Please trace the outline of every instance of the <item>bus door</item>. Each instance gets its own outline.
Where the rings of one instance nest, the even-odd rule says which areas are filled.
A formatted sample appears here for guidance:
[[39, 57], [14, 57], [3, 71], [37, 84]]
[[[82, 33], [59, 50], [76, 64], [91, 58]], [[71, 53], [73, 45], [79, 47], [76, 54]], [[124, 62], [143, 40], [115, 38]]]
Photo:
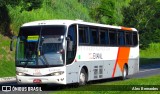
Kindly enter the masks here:
[[67, 78], [67, 82], [70, 83], [77, 82], [78, 78], [78, 67], [77, 69], [78, 65], [74, 65], [77, 63], [73, 64], [70, 64], [75, 62], [76, 51], [77, 49], [77, 38], [76, 34], [77, 36], [76, 30], [77, 32], [76, 27], [76, 25], [71, 25], [68, 30], [67, 39], [66, 38], [67, 42], [67, 49], [66, 53], [67, 51], [66, 58], [66, 65], [68, 65], [67, 68], [66, 72], [67, 70], [67, 76], [68, 74]]

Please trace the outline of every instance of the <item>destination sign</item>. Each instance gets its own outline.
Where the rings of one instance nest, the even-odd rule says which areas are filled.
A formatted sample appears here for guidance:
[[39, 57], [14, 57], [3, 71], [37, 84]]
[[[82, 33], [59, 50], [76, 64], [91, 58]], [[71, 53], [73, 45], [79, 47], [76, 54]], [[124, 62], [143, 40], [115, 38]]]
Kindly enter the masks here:
[[38, 35], [34, 35], [32, 36], [28, 36], [27, 39], [28, 42], [37, 42], [39, 38], [39, 36]]

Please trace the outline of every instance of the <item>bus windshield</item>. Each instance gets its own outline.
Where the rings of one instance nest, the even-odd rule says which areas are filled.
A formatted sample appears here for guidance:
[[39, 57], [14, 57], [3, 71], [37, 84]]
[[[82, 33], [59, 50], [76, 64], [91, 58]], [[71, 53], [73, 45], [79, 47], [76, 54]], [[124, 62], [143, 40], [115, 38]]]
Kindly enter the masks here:
[[65, 26], [29, 26], [27, 27], [22, 27], [20, 30], [17, 42], [16, 55], [16, 66], [23, 67], [45, 67], [56, 66], [60, 66], [64, 65], [64, 53], [62, 53], [63, 49], [63, 46], [62, 46], [64, 38], [65, 30]]

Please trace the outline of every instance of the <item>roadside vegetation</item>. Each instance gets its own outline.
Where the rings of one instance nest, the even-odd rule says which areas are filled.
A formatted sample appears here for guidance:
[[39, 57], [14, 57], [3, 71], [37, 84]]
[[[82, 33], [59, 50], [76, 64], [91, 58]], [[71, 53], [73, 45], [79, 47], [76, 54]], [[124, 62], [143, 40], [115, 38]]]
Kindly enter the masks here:
[[[9, 13], [11, 20], [11, 27], [15, 34], [17, 34], [19, 27], [24, 23], [32, 21], [43, 20], [61, 19], [71, 19], [73, 20], [78, 19], [82, 19], [86, 21], [92, 21], [89, 15], [87, 8], [83, 7], [83, 5], [78, 3], [77, 0], [63, 0], [63, 2], [60, 0], [39, 0], [41, 4], [42, 5], [37, 6], [39, 7], [35, 9], [29, 9], [31, 10], [25, 9], [24, 10], [24, 5], [20, 3], [18, 6], [14, 6], [8, 5]], [[33, 8], [37, 5], [31, 7], [33, 7]], [[31, 2], [30, 4], [32, 4]], [[38, 0], [37, 1], [38, 3]]]
[[159, 54], [160, 48], [160, 43], [151, 43], [148, 48], [144, 49], [146, 50], [141, 49], [140, 52], [140, 65], [147, 64], [153, 64], [160, 63], [160, 52]]
[[87, 86], [83, 86], [76, 88], [70, 88], [62, 90], [52, 93], [49, 94], [53, 94], [81, 94], [83, 93], [88, 94], [118, 94], [116, 93], [121, 94], [150, 94], [150, 93], [154, 94], [158, 94], [159, 91], [141, 91], [139, 90], [135, 91], [131, 90], [134, 88], [132, 87], [142, 88], [140, 87], [148, 88], [152, 88], [154, 87], [160, 89], [160, 87], [157, 86], [160, 85], [160, 81], [159, 79], [160, 75], [156, 75], [158, 76], [154, 76], [145, 78], [138, 78], [130, 79], [123, 81], [106, 82], [95, 84], [91, 84]]
[[141, 49], [140, 52], [140, 57], [143, 58], [160, 58], [160, 52], [159, 54], [160, 48], [160, 43], [151, 43], [148, 48], [144, 49], [146, 50]]
[[14, 52], [10, 52], [9, 46], [10, 44], [10, 39], [8, 37], [0, 35], [0, 77], [2, 77], [15, 76], [15, 65], [14, 60], [15, 56], [14, 58]]

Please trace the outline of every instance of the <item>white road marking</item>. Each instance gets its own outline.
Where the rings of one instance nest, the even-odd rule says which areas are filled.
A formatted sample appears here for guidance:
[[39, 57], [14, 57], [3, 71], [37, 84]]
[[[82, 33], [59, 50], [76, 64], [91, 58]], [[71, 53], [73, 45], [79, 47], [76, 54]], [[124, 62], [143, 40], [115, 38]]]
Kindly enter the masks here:
[[16, 81], [16, 77], [2, 77], [4, 78], [0, 78], [0, 83], [10, 82], [15, 81]]
[[157, 68], [153, 69], [147, 69], [139, 72], [145, 72], [157, 70], [160, 70], [160, 68]]

